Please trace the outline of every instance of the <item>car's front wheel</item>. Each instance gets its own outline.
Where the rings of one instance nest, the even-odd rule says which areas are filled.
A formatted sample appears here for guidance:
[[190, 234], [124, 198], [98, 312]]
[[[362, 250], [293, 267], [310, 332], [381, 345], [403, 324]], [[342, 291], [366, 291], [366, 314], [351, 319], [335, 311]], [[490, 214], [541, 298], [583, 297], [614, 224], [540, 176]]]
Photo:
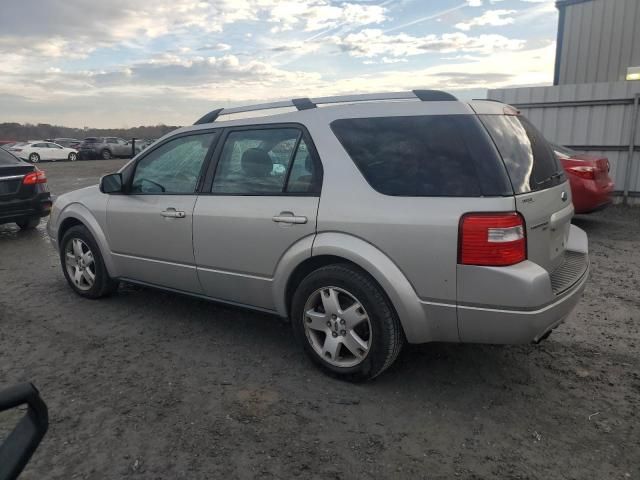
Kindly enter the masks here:
[[101, 151], [101, 156], [103, 160], [108, 160], [112, 158], [112, 154], [110, 150], [106, 149], [105, 149]]
[[84, 297], [94, 299], [106, 296], [117, 290], [119, 282], [110, 278], [104, 263], [101, 253], [95, 240], [92, 235], [86, 227], [79, 225], [70, 228], [64, 235], [61, 242], [60, 255], [63, 272], [69, 284], [75, 292]]
[[70, 152], [68, 156], [68, 160], [74, 162], [72, 161], [76, 161], [78, 157], [76, 152]]
[[357, 268], [347, 264], [335, 264], [320, 268], [309, 274], [300, 284], [294, 295], [292, 303], [292, 323], [295, 334], [312, 360], [327, 372], [346, 380], [357, 381], [372, 379], [389, 367], [397, 357], [404, 342], [404, 335], [395, 311], [381, 288], [369, 275]]

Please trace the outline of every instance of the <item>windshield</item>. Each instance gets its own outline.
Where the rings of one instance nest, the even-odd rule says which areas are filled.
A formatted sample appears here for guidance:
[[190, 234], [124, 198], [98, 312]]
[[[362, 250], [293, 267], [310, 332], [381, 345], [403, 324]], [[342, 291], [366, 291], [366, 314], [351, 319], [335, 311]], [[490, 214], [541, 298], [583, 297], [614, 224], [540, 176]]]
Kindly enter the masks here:
[[575, 151], [569, 148], [559, 145], [555, 144], [551, 144], [552, 147], [558, 157], [563, 158], [571, 158], [579, 154]]

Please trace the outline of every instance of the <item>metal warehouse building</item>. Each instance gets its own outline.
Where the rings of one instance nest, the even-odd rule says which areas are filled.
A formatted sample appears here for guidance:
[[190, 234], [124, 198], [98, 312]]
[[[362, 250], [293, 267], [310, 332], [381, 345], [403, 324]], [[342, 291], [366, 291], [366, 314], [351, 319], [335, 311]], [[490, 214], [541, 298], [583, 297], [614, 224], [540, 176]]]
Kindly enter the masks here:
[[561, 0], [556, 3], [559, 13], [554, 82], [553, 86], [489, 90], [487, 97], [515, 105], [535, 124], [540, 128], [549, 140], [588, 153], [607, 156], [611, 160], [613, 178], [616, 183], [616, 193], [623, 197], [630, 197], [634, 203], [640, 202], [640, 129], [639, 112], [640, 90], [640, 0]]

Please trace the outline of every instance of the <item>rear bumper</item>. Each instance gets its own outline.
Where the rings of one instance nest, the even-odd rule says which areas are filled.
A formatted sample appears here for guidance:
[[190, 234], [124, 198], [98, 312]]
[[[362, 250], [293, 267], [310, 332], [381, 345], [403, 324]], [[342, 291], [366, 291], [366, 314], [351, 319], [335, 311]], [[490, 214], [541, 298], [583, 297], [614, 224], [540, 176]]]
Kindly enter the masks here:
[[[495, 268], [458, 266], [458, 298], [457, 315], [460, 341], [472, 343], [510, 344], [537, 342], [567, 318], [580, 300], [588, 278], [589, 266], [587, 238], [585, 232], [572, 225], [567, 248], [567, 269], [556, 274], [551, 274], [533, 262], [527, 261], [511, 267]], [[576, 265], [576, 258], [581, 259]]]
[[29, 217], [44, 217], [50, 214], [52, 204], [52, 200], [49, 192], [44, 192], [28, 199], [17, 199], [4, 201], [0, 201], [0, 223], [11, 223]]
[[462, 342], [501, 344], [516, 344], [536, 342], [543, 338], [567, 318], [580, 300], [588, 278], [588, 269], [575, 285], [556, 301], [535, 310], [518, 310], [458, 305], [458, 318]]

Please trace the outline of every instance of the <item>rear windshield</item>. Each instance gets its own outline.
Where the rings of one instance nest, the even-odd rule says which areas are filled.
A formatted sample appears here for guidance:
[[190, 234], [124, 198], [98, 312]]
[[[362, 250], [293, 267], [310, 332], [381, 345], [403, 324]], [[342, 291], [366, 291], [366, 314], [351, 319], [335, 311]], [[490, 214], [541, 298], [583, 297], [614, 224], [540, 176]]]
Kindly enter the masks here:
[[578, 152], [569, 148], [559, 145], [555, 144], [551, 144], [552, 147], [554, 151], [559, 158], [571, 158], [579, 154], [578, 153]]
[[511, 115], [481, 115], [480, 117], [494, 141], [503, 159], [516, 194], [526, 193], [545, 189], [559, 184], [565, 181], [564, 172], [551, 146], [540, 132], [524, 117]]
[[513, 195], [512, 190], [503, 165], [488, 135], [474, 115], [430, 115], [425, 116], [343, 119], [332, 122], [331, 127], [336, 136], [370, 185], [380, 193], [395, 196], [455, 196], [464, 197]]
[[7, 151], [3, 149], [0, 149], [0, 165], [15, 165], [23, 163], [16, 157]]

